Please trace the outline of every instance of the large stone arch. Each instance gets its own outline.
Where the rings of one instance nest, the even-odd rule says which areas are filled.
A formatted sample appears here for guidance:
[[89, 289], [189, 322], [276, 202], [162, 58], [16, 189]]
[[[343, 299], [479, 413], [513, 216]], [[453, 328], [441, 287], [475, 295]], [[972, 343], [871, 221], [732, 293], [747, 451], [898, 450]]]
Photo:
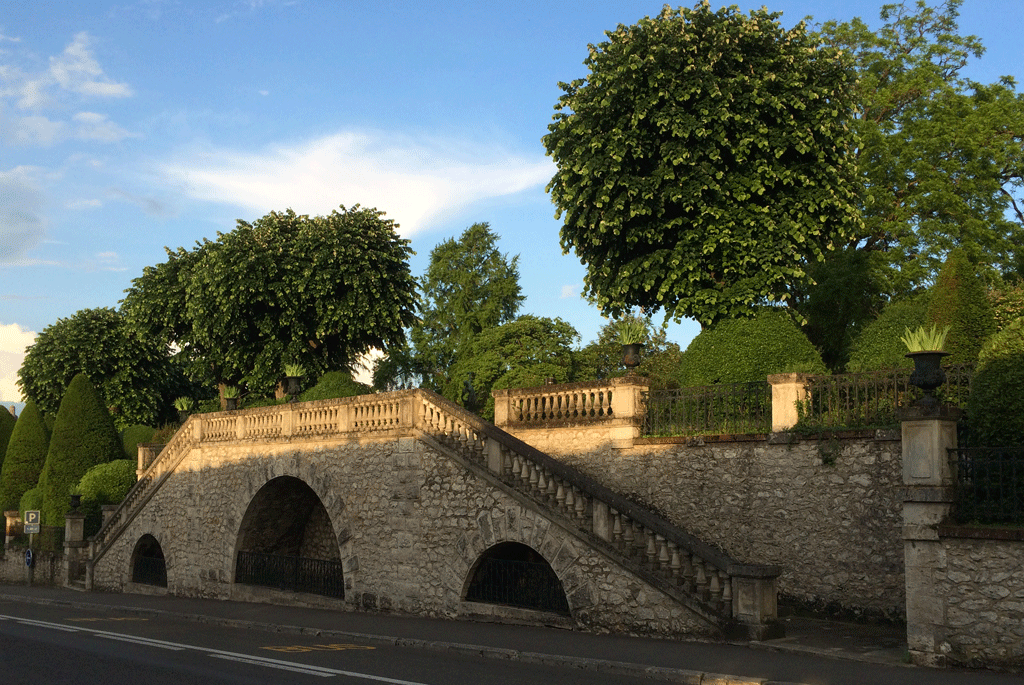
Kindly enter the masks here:
[[568, 604], [563, 586], [545, 558], [533, 548], [518, 542], [504, 541], [493, 545], [480, 555], [469, 571], [466, 592], [462, 599], [468, 601], [569, 615]]
[[128, 576], [133, 584], [145, 585], [164, 588], [168, 587], [167, 561], [161, 544], [153, 534], [147, 533], [138, 538], [129, 559]]
[[475, 527], [460, 536], [449, 559], [449, 571], [444, 575], [448, 578], [446, 590], [450, 603], [456, 604], [466, 597], [476, 566], [489, 550], [502, 543], [517, 543], [536, 551], [551, 568], [564, 590], [570, 615], [576, 619], [578, 612], [586, 612], [593, 602], [594, 593], [586, 576], [576, 564], [584, 550], [582, 544], [556, 525], [534, 511], [517, 504], [499, 510], [482, 512], [475, 518]]

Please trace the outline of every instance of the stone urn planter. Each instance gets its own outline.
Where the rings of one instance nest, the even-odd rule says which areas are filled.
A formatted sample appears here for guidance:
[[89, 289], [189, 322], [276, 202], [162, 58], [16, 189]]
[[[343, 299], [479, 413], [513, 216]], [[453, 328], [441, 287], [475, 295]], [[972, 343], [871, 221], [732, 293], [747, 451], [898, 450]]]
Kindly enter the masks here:
[[636, 367], [640, 365], [641, 361], [641, 355], [644, 345], [643, 343], [631, 343], [622, 345], [623, 359], [622, 363], [628, 370], [628, 375], [634, 375]]
[[909, 380], [910, 384], [921, 389], [926, 395], [917, 403], [924, 406], [935, 406], [939, 404], [938, 400], [934, 397], [935, 390], [946, 382], [946, 375], [941, 366], [941, 359], [950, 354], [942, 351], [919, 351], [909, 353], [904, 356], [913, 360], [914, 368]]
[[238, 407], [238, 397], [225, 397], [225, 406], [227, 411], [236, 410]]
[[283, 387], [285, 394], [291, 396], [293, 401], [297, 400], [297, 396], [301, 393], [301, 376], [286, 376], [284, 379]]
[[179, 423], [184, 424], [188, 419], [190, 415], [190, 412], [186, 410], [179, 410], [177, 411]]

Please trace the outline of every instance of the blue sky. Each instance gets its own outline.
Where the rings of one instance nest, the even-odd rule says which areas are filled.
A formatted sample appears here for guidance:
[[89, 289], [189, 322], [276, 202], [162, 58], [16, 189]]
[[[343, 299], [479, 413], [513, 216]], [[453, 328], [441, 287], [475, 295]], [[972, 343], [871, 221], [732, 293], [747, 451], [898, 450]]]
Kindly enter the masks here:
[[[375, 206], [399, 223], [416, 251], [412, 272], [422, 274], [433, 246], [484, 220], [501, 236], [501, 251], [519, 256], [525, 313], [564, 318], [577, 328], [585, 344], [605, 321], [579, 295], [585, 271], [574, 256], [561, 254], [554, 210], [543, 188], [555, 170], [540, 144], [560, 92], [556, 83], [583, 76], [588, 43], [602, 41], [603, 32], [659, 12], [663, 3], [639, 1], [481, 3], [473, 2], [420, 3], [304, 0], [79, 2], [0, 0], [0, 402], [19, 401], [14, 381], [24, 349], [41, 329], [83, 308], [114, 306], [143, 267], [164, 261], [164, 247], [188, 246], [277, 209], [322, 215], [341, 204]], [[1019, 0], [967, 0], [961, 12], [961, 30], [980, 36], [988, 51], [968, 69], [971, 77], [986, 82], [1022, 72], [1017, 42], [1024, 31], [1024, 3]], [[880, 2], [779, 0], [768, 5], [789, 26], [809, 14], [819, 21], [859, 16], [876, 26]], [[670, 338], [685, 346], [700, 328], [687, 320], [670, 328]], [[759, 1], [739, 3], [744, 10], [762, 5]]]

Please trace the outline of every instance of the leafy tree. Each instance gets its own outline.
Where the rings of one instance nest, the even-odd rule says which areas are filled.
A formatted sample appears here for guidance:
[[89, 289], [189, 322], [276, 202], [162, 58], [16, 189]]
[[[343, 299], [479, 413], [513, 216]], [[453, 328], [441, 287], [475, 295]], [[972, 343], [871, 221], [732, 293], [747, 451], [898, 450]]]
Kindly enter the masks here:
[[63, 524], [65, 514], [69, 507], [69, 495], [84, 474], [93, 466], [124, 457], [123, 447], [110, 415], [96, 389], [85, 374], [78, 374], [72, 380], [60, 405], [39, 483], [43, 493], [42, 521], [45, 525], [58, 526]]
[[80, 511], [86, 515], [84, 524], [86, 538], [99, 532], [102, 522], [102, 505], [120, 504], [136, 482], [136, 459], [118, 459], [91, 468], [83, 475], [77, 486], [77, 492], [82, 495]]
[[[512, 321], [524, 299], [519, 285], [518, 256], [510, 258], [497, 249], [498, 235], [491, 231], [487, 223], [476, 223], [465, 230], [458, 240], [449, 239], [439, 244], [431, 251], [429, 266], [420, 284], [423, 294], [422, 318], [411, 328], [410, 336], [415, 351], [405, 364], [421, 376], [423, 386], [441, 393], [451, 380], [449, 369], [469, 350], [477, 336], [484, 331]], [[401, 361], [400, 356], [391, 361]]]
[[1009, 284], [1004, 282], [998, 286], [989, 290], [988, 295], [992, 307], [997, 331], [1001, 331], [1015, 321], [1024, 317], [1024, 286], [1017, 284]]
[[662, 307], [676, 319], [689, 315], [706, 326], [728, 317], [750, 315], [752, 303], [786, 300], [792, 284], [806, 278], [806, 263], [821, 259], [834, 245], [860, 233], [856, 194], [857, 174], [852, 152], [859, 143], [848, 125], [853, 116], [852, 69], [837, 49], [818, 49], [803, 24], [787, 31], [767, 9], [743, 15], [734, 7], [713, 12], [706, 1], [693, 9], [665, 9], [660, 15], [607, 33], [608, 40], [590, 48], [588, 77], [559, 85], [564, 92], [544, 143], [558, 170], [547, 188], [563, 222], [560, 239], [564, 251], [573, 250], [587, 268], [584, 288], [606, 315], [617, 315], [636, 305], [649, 314]]
[[0, 405], [0, 460], [6, 453], [7, 447], [17, 421], [15, 417], [3, 407]]
[[761, 308], [754, 317], [725, 320], [703, 331], [693, 339], [682, 356], [678, 371], [679, 386], [690, 387], [727, 383], [764, 381], [769, 374], [794, 372], [826, 373], [826, 369], [818, 352], [785, 310], [774, 308]]
[[524, 315], [511, 322], [484, 330], [471, 342], [468, 352], [460, 356], [451, 369], [443, 392], [444, 396], [489, 420], [494, 418], [493, 389], [542, 386], [549, 377], [560, 383], [575, 380], [572, 347], [579, 338], [578, 332], [564, 320]]
[[952, 353], [946, 361], [953, 364], [972, 363], [976, 361], [983, 342], [995, 331], [995, 322], [989, 300], [984, 286], [963, 250], [957, 249], [951, 251], [932, 289], [928, 311], [928, 320], [941, 328], [948, 325], [950, 329], [945, 344], [945, 351]]
[[912, 361], [906, 358], [907, 349], [901, 338], [907, 328], [913, 329], [926, 323], [929, 298], [925, 295], [919, 295], [914, 297], [890, 302], [882, 310], [878, 317], [866, 325], [851, 345], [851, 356], [846, 370], [850, 372], [863, 372], [899, 368], [909, 369], [913, 367]]
[[967, 80], [961, 73], [971, 56], [979, 57], [984, 49], [977, 37], [960, 35], [956, 19], [962, 0], [945, 0], [937, 9], [920, 0], [883, 5], [880, 15], [885, 25], [873, 32], [860, 18], [847, 22], [826, 22], [818, 37], [830, 46], [846, 51], [855, 61], [858, 78], [855, 88], [856, 116], [849, 122], [863, 142], [856, 151], [864, 188], [861, 196], [865, 231], [856, 237], [859, 248], [885, 252], [890, 293], [905, 293], [930, 282], [940, 268], [942, 256], [955, 246], [962, 246], [972, 261], [1007, 271], [1014, 270], [1024, 227], [1021, 201], [1024, 178], [1024, 97], [1014, 92], [1013, 78], [1003, 77], [998, 83], [986, 85]]
[[[651, 387], [655, 389], [675, 387], [678, 382], [676, 377], [682, 351], [676, 343], [667, 341], [666, 326], [654, 327], [649, 318], [625, 314], [625, 318], [639, 319], [646, 327], [646, 336], [640, 365], [636, 368], [636, 373], [649, 379]], [[576, 367], [575, 380], [581, 381], [619, 377], [627, 374], [627, 369], [622, 365], [623, 357], [622, 346], [618, 338], [617, 320], [601, 326], [597, 338], [574, 354]]]
[[23, 495], [37, 483], [46, 458], [50, 437], [50, 433], [35, 402], [29, 400], [23, 409], [9, 441], [0, 477], [0, 511], [16, 510]]
[[358, 356], [373, 348], [386, 349], [405, 344], [404, 328], [414, 323], [416, 304], [415, 282], [407, 265], [411, 249], [396, 233], [396, 225], [379, 211], [356, 206], [319, 217], [273, 212], [250, 224], [241, 220], [233, 231], [196, 245], [192, 250], [167, 250], [168, 262], [147, 268], [128, 291], [122, 307], [130, 321], [148, 334], [181, 346], [191, 376], [211, 383], [246, 386], [251, 395], [268, 395], [283, 376], [285, 363], [301, 363], [315, 377], [332, 370], [348, 370]]
[[62, 318], [44, 329], [29, 348], [18, 374], [18, 385], [26, 399], [34, 401], [44, 413], [55, 415], [72, 379], [79, 373], [87, 374], [100, 391], [104, 405], [113, 408], [116, 424], [123, 428], [136, 423], [153, 423], [170, 414], [172, 400], [183, 381], [179, 369], [174, 365], [164, 342], [136, 332], [120, 313], [110, 308], [82, 309], [68, 318]]

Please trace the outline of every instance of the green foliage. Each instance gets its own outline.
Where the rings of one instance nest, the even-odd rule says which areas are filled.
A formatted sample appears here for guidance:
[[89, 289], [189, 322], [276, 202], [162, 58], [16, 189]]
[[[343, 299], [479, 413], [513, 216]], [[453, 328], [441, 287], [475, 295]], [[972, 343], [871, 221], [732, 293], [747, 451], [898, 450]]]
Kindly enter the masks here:
[[572, 347], [579, 337], [575, 329], [564, 320], [524, 315], [509, 323], [483, 330], [472, 342], [467, 354], [462, 355], [449, 372], [449, 380], [443, 390], [444, 396], [491, 421], [494, 415], [493, 389], [542, 386], [547, 378], [553, 378], [559, 383], [574, 380], [574, 361]]
[[979, 365], [971, 384], [971, 393], [967, 401], [966, 410], [970, 446], [987, 447], [1010, 446], [1024, 446], [1024, 319], [1019, 319], [988, 339], [979, 355]]
[[441, 392], [451, 381], [450, 370], [460, 357], [466, 354], [477, 336], [486, 330], [513, 320], [524, 298], [519, 285], [518, 257], [509, 258], [497, 249], [498, 235], [491, 231], [487, 223], [476, 223], [465, 230], [458, 240], [450, 239], [439, 244], [431, 251], [429, 265], [420, 285], [423, 295], [421, 318], [411, 329], [410, 337], [414, 347], [411, 363], [423, 386]]
[[147, 336], [138, 334], [118, 312], [109, 308], [83, 309], [44, 328], [28, 350], [18, 374], [18, 385], [26, 399], [34, 401], [44, 413], [55, 415], [62, 399], [73, 377], [80, 373], [86, 373], [100, 391], [104, 406], [115, 408], [115, 421], [120, 429], [133, 424], [153, 424], [168, 411], [170, 401], [178, 392], [183, 380], [180, 370], [172, 361], [166, 345]]
[[751, 318], [725, 320], [703, 331], [695, 337], [682, 355], [678, 372], [679, 386], [686, 387], [731, 383], [764, 381], [768, 375], [787, 372], [828, 373], [819, 354], [786, 311], [763, 307]]
[[627, 315], [616, 322], [619, 343], [623, 345], [636, 344], [643, 344], [648, 336], [648, 328], [647, 323], [643, 318]]
[[103, 405], [100, 395], [85, 374], [78, 374], [72, 380], [60, 405], [40, 481], [43, 492], [42, 521], [44, 525], [61, 526], [69, 506], [69, 495], [80, 479], [92, 466], [124, 457], [124, 449], [109, 413]]
[[1005, 76], [996, 84], [984, 85], [965, 78], [962, 72], [971, 56], [980, 57], [984, 49], [977, 37], [960, 35], [957, 20], [961, 0], [947, 0], [933, 8], [920, 1], [884, 5], [880, 13], [884, 25], [874, 31], [862, 20], [824, 23], [819, 38], [828, 45], [844, 50], [855, 62], [858, 79], [855, 86], [856, 116], [847, 121], [862, 141], [856, 155], [861, 174], [864, 232], [857, 236], [859, 248], [885, 253], [889, 294], [908, 293], [934, 280], [943, 255], [959, 244], [974, 263], [990, 265], [993, 272], [1011, 272], [1024, 234], [1021, 191], [1024, 187], [1024, 149], [1020, 144], [1024, 125], [1024, 97], [1015, 93], [1013, 79]]
[[136, 461], [138, 453], [138, 444], [151, 442], [156, 429], [152, 427], [143, 425], [135, 425], [126, 429], [122, 432], [121, 437], [125, 458]]
[[847, 60], [836, 49], [818, 49], [802, 23], [788, 31], [765, 8], [743, 15], [734, 7], [713, 12], [706, 2], [692, 9], [664, 9], [661, 15], [607, 32], [608, 41], [589, 46], [588, 77], [565, 84], [544, 144], [558, 168], [547, 188], [562, 220], [561, 243], [565, 251], [573, 250], [587, 268], [585, 288], [604, 314], [615, 316], [636, 305], [649, 314], [661, 307], [677, 319], [688, 315], [707, 325], [725, 318], [750, 315], [752, 304], [787, 299], [791, 285], [805, 278], [805, 264], [822, 258], [835, 244], [861, 232], [856, 200], [857, 174], [852, 153], [859, 143], [847, 124], [853, 118], [852, 73]]
[[992, 307], [996, 330], [1001, 331], [1015, 321], [1024, 317], [1024, 286], [1007, 284], [1003, 283], [987, 292]]
[[174, 400], [173, 405], [176, 410], [181, 411], [189, 411], [193, 409], [195, 405], [194, 400], [189, 397], [179, 397]]
[[43, 503], [43, 492], [41, 487], [35, 486], [24, 493], [20, 499], [18, 507], [23, 518], [25, 511], [41, 511]]
[[926, 323], [928, 304], [928, 297], [923, 294], [907, 299], [891, 302], [885, 306], [877, 318], [866, 325], [852, 344], [850, 360], [847, 366], [847, 372], [863, 372], [899, 368], [909, 369], [913, 367], [913, 362], [905, 357], [907, 350], [900, 338], [908, 327], [913, 329]]
[[901, 340], [909, 352], [936, 351], [944, 351], [944, 345], [950, 329], [948, 325], [939, 330], [934, 323], [930, 329], [920, 326], [913, 330], [906, 328]]
[[85, 534], [87, 538], [99, 531], [102, 521], [102, 505], [117, 504], [121, 503], [136, 481], [136, 459], [119, 459], [92, 467], [83, 475], [76, 488], [82, 496], [82, 506], [80, 510], [86, 515], [85, 524]]
[[949, 333], [944, 350], [952, 354], [945, 361], [952, 364], [975, 363], [982, 342], [995, 331], [995, 322], [985, 288], [963, 250], [957, 249], [950, 252], [936, 282], [932, 288], [928, 312], [928, 320], [940, 326], [949, 326]]
[[368, 386], [354, 381], [349, 374], [338, 371], [325, 373], [315, 386], [304, 392], [299, 398], [303, 401], [308, 401], [350, 397], [370, 394], [371, 390]]
[[238, 398], [240, 394], [240, 389], [236, 386], [226, 386], [223, 388], [222, 395], [223, 397], [229, 399], [234, 399]]
[[[678, 386], [677, 374], [682, 352], [677, 343], [667, 341], [665, 326], [655, 327], [648, 318], [639, 318], [644, 324], [644, 334], [640, 341], [644, 346], [640, 366], [635, 370], [638, 375], [647, 377], [652, 389], [674, 388]], [[591, 342], [574, 354], [575, 382], [619, 377], [625, 375], [627, 371], [623, 364], [622, 344], [619, 340], [616, 322], [609, 322], [600, 329], [597, 340]]]
[[4, 408], [0, 406], [0, 460], [2, 460], [7, 450], [8, 444], [14, 429], [17, 419]]
[[301, 364], [315, 377], [331, 370], [347, 370], [359, 356], [372, 348], [387, 349], [405, 344], [404, 328], [414, 323], [416, 303], [415, 281], [409, 272], [409, 242], [398, 237], [395, 224], [376, 210], [357, 206], [318, 217], [272, 212], [251, 224], [239, 220], [236, 229], [188, 250], [167, 251], [168, 262], [146, 269], [127, 292], [122, 308], [130, 321], [151, 336], [180, 345], [191, 376], [209, 384], [243, 384], [252, 396], [270, 396], [280, 378], [282, 358]]
[[30, 400], [26, 404], [14, 427], [7, 449], [0, 477], [0, 512], [14, 510], [25, 493], [36, 486], [46, 458], [50, 438], [50, 434], [43, 417], [36, 404]]
[[285, 376], [290, 377], [301, 377], [305, 375], [305, 368], [302, 364], [294, 363], [288, 363], [290, 364], [285, 364], [284, 369]]

